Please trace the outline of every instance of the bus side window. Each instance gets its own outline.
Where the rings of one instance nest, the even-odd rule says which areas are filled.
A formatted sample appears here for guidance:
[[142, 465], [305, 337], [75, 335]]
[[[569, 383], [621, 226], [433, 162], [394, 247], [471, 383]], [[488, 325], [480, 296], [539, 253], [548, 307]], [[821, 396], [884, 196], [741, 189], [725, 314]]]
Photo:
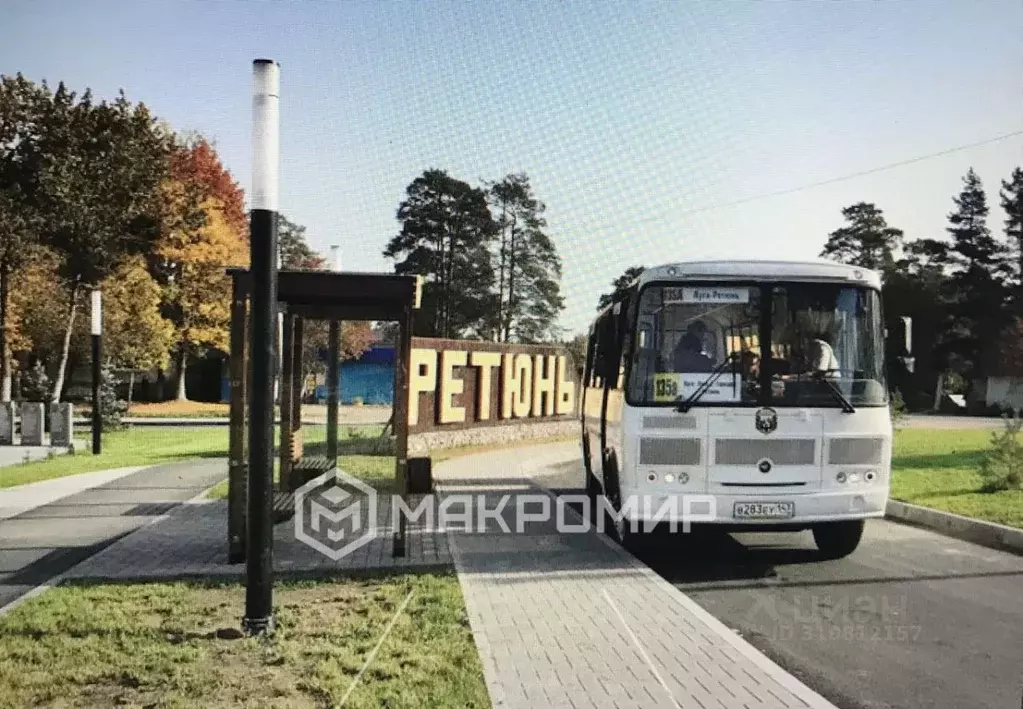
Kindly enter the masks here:
[[584, 365], [583, 380], [583, 386], [584, 388], [592, 386], [592, 379], [594, 359], [595, 341], [591, 334], [591, 336], [587, 338], [587, 345], [586, 356]]
[[590, 378], [587, 385], [593, 388], [599, 388], [601, 385], [602, 350], [600, 340], [599, 322], [597, 327], [595, 327], [592, 336], [592, 364], [590, 374]]
[[613, 388], [618, 381], [620, 364], [621, 350], [617, 342], [617, 318], [610, 313], [606, 313], [602, 318], [597, 328], [597, 370], [602, 386]]
[[636, 324], [631, 320], [636, 297], [636, 291], [634, 287], [623, 301], [621, 309], [616, 320], [616, 333], [617, 349], [619, 353], [619, 371], [616, 389], [624, 391], [625, 383], [626, 364], [631, 356], [635, 346], [632, 336]]

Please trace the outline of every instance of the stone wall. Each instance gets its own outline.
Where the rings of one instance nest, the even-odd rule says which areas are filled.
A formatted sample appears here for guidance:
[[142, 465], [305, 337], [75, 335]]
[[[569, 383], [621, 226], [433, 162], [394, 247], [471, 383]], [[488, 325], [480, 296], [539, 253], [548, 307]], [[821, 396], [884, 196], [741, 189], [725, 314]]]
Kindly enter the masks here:
[[529, 422], [491, 427], [484, 427], [450, 430], [439, 430], [410, 434], [409, 439], [409, 456], [427, 456], [432, 450], [471, 445], [500, 444], [557, 437], [579, 435], [581, 430], [579, 420], [548, 422]]

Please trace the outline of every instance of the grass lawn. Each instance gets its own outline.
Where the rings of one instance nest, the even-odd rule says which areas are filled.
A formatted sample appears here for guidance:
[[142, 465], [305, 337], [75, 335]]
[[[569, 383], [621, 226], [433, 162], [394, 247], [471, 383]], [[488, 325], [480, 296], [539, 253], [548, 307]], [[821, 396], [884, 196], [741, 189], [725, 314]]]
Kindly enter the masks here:
[[897, 500], [980, 519], [1023, 528], [1023, 491], [1010, 491], [994, 493], [980, 493], [981, 480], [977, 472], [985, 451], [989, 449], [992, 430], [947, 430], [906, 429], [896, 432], [893, 461], [892, 497]]
[[[101, 455], [93, 455], [89, 446], [79, 452], [12, 466], [0, 467], [0, 489], [75, 474], [125, 467], [144, 466], [189, 459], [212, 457], [226, 457], [228, 449], [228, 426], [138, 426], [104, 433]], [[326, 436], [326, 427], [322, 425], [305, 425], [303, 429], [304, 440], [310, 447], [322, 444]], [[351, 429], [342, 428], [341, 435], [343, 439], [351, 435]], [[77, 437], [89, 439], [88, 429], [83, 433], [79, 433]]]
[[[102, 452], [98, 455], [93, 455], [89, 446], [83, 451], [28, 463], [0, 468], [0, 488], [15, 486], [63, 476], [123, 467], [142, 466], [192, 458], [226, 456], [228, 437], [227, 427], [208, 427], [150, 427], [108, 432], [103, 435]], [[79, 437], [90, 438], [86, 432]]]
[[29, 601], [0, 618], [0, 707], [309, 707], [338, 706], [410, 592], [412, 597], [343, 705], [350, 708], [411, 707], [463, 709], [491, 707], [457, 579], [453, 574], [397, 575], [373, 579], [278, 583], [275, 595], [277, 634], [270, 640], [245, 639], [238, 631], [244, 611], [244, 587], [239, 584], [162, 584], [61, 586]]

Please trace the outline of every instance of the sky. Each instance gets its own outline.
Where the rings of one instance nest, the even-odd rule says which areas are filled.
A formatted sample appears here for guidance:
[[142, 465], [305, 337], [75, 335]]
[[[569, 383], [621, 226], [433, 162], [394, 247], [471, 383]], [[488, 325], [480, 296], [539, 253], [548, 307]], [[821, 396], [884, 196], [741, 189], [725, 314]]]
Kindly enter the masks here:
[[987, 188], [993, 231], [1001, 232], [1003, 215], [997, 204], [998, 184], [1023, 162], [1023, 135], [885, 171], [764, 199], [758, 198], [1023, 130], [1023, 2], [1016, 0], [817, 2], [732, 0], [728, 2], [491, 2], [292, 0], [134, 0], [128, 1], [0, 0], [0, 70], [113, 98], [120, 88], [180, 130], [198, 131], [213, 141], [223, 161], [246, 191], [251, 182], [252, 60], [268, 57], [281, 63], [281, 212], [306, 228], [311, 246], [325, 255], [337, 243], [346, 270], [391, 271], [394, 265], [381, 252], [400, 227], [394, 215], [409, 183], [426, 169], [439, 168], [474, 185], [524, 171], [547, 208], [548, 229], [561, 254], [566, 308], [559, 323], [570, 333], [583, 331], [595, 313], [597, 298], [626, 267], [708, 258], [815, 258], [830, 232], [842, 225], [841, 208], [859, 201], [874, 201], [908, 239], [942, 237], [964, 174], [973, 166]]

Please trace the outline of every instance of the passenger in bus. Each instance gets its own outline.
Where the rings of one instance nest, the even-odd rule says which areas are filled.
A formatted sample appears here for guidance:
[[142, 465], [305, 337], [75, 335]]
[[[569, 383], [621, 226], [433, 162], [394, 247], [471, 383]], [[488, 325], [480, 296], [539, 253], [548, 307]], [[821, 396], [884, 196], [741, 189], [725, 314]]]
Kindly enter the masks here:
[[673, 354], [673, 368], [675, 372], [686, 373], [706, 373], [713, 371], [713, 360], [704, 353], [699, 337], [688, 331], [680, 340]]
[[819, 376], [834, 376], [838, 373], [839, 365], [837, 358], [831, 345], [828, 341], [827, 335], [821, 334], [810, 341], [808, 349], [809, 368], [812, 375]]
[[744, 378], [748, 380], [754, 380], [759, 378], [760, 370], [760, 356], [751, 350], [745, 349], [741, 353], [742, 370]]

